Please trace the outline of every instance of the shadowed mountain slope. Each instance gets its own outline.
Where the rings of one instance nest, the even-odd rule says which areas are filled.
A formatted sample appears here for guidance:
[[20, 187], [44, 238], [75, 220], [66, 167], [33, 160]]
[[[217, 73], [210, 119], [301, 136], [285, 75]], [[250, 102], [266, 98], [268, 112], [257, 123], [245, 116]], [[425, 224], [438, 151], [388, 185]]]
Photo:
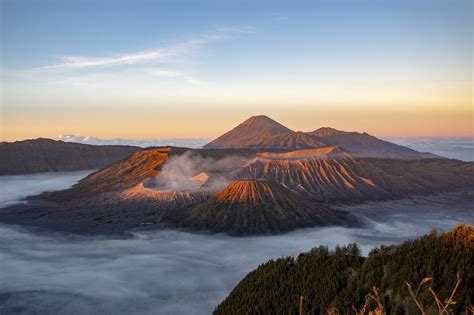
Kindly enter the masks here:
[[0, 143], [0, 175], [7, 175], [22, 174], [42, 172], [61, 172], [94, 169], [100, 169], [112, 163], [125, 159], [140, 148], [129, 146], [120, 146], [116, 145], [108, 146], [99, 146], [74, 143], [70, 143], [48, 139], [38, 138], [39, 139], [11, 142], [4, 142]]
[[342, 131], [327, 127], [323, 127], [314, 131], [306, 133], [309, 135], [317, 138], [328, 145], [333, 146], [338, 146], [352, 152], [357, 154], [358, 156], [367, 157], [400, 158], [410, 159], [429, 158], [436, 158], [437, 156], [433, 154], [419, 152], [403, 146], [379, 139], [366, 133], [350, 132]]
[[274, 182], [246, 179], [241, 179], [233, 182], [204, 203], [194, 207], [171, 213], [164, 221], [168, 225], [174, 227], [209, 231], [215, 233], [227, 233], [234, 235], [271, 234], [279, 233], [302, 227], [338, 224], [347, 225], [356, 223], [355, 219], [346, 213], [334, 210], [325, 209], [307, 201], [295, 193]]

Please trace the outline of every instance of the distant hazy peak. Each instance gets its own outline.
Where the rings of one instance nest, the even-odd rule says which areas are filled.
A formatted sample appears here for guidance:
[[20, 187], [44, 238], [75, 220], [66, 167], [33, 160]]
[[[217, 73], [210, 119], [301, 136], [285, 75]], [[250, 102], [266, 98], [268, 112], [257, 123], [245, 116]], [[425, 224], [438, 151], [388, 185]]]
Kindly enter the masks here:
[[316, 136], [321, 137], [331, 136], [337, 134], [344, 134], [348, 133], [348, 132], [335, 129], [336, 128], [328, 127], [322, 127], [320, 128], [308, 133], [308, 134]]

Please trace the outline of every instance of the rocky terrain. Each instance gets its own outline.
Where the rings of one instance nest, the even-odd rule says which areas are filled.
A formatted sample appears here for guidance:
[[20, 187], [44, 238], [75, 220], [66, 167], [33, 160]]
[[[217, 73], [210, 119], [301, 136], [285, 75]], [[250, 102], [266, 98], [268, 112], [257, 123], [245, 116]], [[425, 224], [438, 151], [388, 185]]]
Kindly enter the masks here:
[[165, 217], [164, 222], [169, 226], [173, 227], [207, 231], [215, 233], [228, 233], [232, 235], [273, 234], [304, 227], [330, 225], [357, 225], [357, 220], [347, 213], [329, 209], [311, 202], [292, 191], [274, 182], [255, 179], [239, 179], [231, 183], [224, 189], [217, 193], [204, 203], [180, 211], [176, 211]]
[[95, 169], [99, 169], [108, 165], [126, 158], [139, 149], [138, 147], [112, 145], [114, 146], [99, 146], [65, 142], [48, 139], [38, 138], [39, 139], [10, 142], [0, 142], [0, 175], [11, 175], [44, 172], [62, 172]]
[[262, 153], [248, 163], [236, 176], [243, 178], [261, 178], [277, 182], [290, 189], [299, 193], [307, 198], [321, 202], [356, 202], [383, 199], [391, 199], [413, 194], [427, 194], [469, 186], [474, 183], [471, 177], [474, 173], [474, 164], [455, 160], [436, 159], [426, 160], [380, 159], [359, 158], [337, 147], [328, 147], [323, 149], [302, 150], [284, 153]]
[[[317, 140], [335, 136], [368, 137], [326, 128], [320, 130], [313, 136], [291, 130], [264, 116], [257, 116], [249, 119], [229, 132], [210, 143], [209, 147], [229, 146], [224, 149], [188, 149], [168, 147], [144, 149], [133, 152], [129, 157], [96, 171], [66, 190], [46, 193], [30, 198], [30, 203], [5, 209], [0, 214], [0, 221], [51, 227], [64, 230], [92, 233], [113, 233], [144, 226], [162, 227], [163, 224], [174, 227], [242, 235], [279, 233], [300, 227], [334, 224], [348, 224], [356, 219], [331, 209], [335, 205], [404, 198], [416, 195], [428, 195], [447, 192], [468, 190], [474, 186], [474, 163], [438, 158], [428, 158], [426, 154], [408, 151], [412, 157], [368, 157], [340, 146], [326, 145]], [[373, 138], [371, 148], [393, 147]], [[258, 149], [269, 144], [273, 148]], [[234, 145], [244, 146], [238, 149]]]

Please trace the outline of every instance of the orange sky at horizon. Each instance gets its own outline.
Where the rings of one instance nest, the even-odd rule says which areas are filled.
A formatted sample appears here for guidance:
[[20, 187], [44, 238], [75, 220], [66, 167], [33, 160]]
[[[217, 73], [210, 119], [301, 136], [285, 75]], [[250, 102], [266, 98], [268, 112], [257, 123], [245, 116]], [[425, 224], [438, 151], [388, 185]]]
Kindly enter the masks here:
[[[62, 134], [103, 138], [147, 139], [158, 138], [216, 138], [251, 116], [263, 114], [296, 131], [311, 131], [323, 126], [349, 131], [367, 132], [380, 138], [401, 137], [474, 137], [472, 1], [282, 1], [274, 9], [284, 13], [285, 19], [274, 19], [266, 2], [189, 2], [145, 1], [138, 5], [132, 1], [107, 2], [53, 1], [47, 5], [31, 0], [2, 2], [2, 47], [0, 54], [0, 140], [10, 141], [43, 137], [55, 139]], [[88, 21], [86, 26], [76, 21]]]
[[107, 139], [114, 138], [142, 139], [149, 138], [214, 138], [229, 130], [250, 116], [264, 114], [295, 131], [311, 131], [320, 127], [332, 127], [340, 130], [366, 132], [382, 138], [399, 137], [473, 137], [473, 115], [472, 104], [447, 109], [439, 106], [423, 107], [394, 106], [390, 107], [360, 106], [347, 107], [329, 106], [300, 106], [296, 108], [281, 106], [262, 106], [258, 108], [232, 106], [221, 108], [209, 106], [184, 106], [180, 108], [144, 106], [140, 107], [90, 107], [74, 108], [47, 106], [33, 109], [29, 106], [22, 107], [18, 106], [13, 110], [2, 106], [2, 118], [1, 137], [2, 141], [12, 141], [42, 137], [57, 139], [60, 134], [71, 134], [81, 136], [90, 136]]

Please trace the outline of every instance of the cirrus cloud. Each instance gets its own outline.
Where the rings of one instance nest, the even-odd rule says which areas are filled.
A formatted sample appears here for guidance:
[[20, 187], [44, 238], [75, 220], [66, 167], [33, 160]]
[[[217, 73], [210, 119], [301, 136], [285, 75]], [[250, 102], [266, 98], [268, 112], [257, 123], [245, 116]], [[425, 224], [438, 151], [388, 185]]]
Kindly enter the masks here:
[[206, 45], [214, 42], [232, 38], [234, 34], [245, 34], [254, 32], [254, 28], [248, 27], [238, 28], [240, 27], [219, 27], [213, 32], [163, 47], [159, 47], [147, 50], [125, 53], [121, 53], [110, 56], [93, 57], [89, 56], [65, 56], [61, 57], [59, 62], [39, 67], [40, 70], [70, 70], [88, 68], [109, 67], [114, 66], [137, 65], [141, 65], [153, 63], [161, 63], [165, 64], [174, 61], [178, 58], [188, 56], [198, 49]]

